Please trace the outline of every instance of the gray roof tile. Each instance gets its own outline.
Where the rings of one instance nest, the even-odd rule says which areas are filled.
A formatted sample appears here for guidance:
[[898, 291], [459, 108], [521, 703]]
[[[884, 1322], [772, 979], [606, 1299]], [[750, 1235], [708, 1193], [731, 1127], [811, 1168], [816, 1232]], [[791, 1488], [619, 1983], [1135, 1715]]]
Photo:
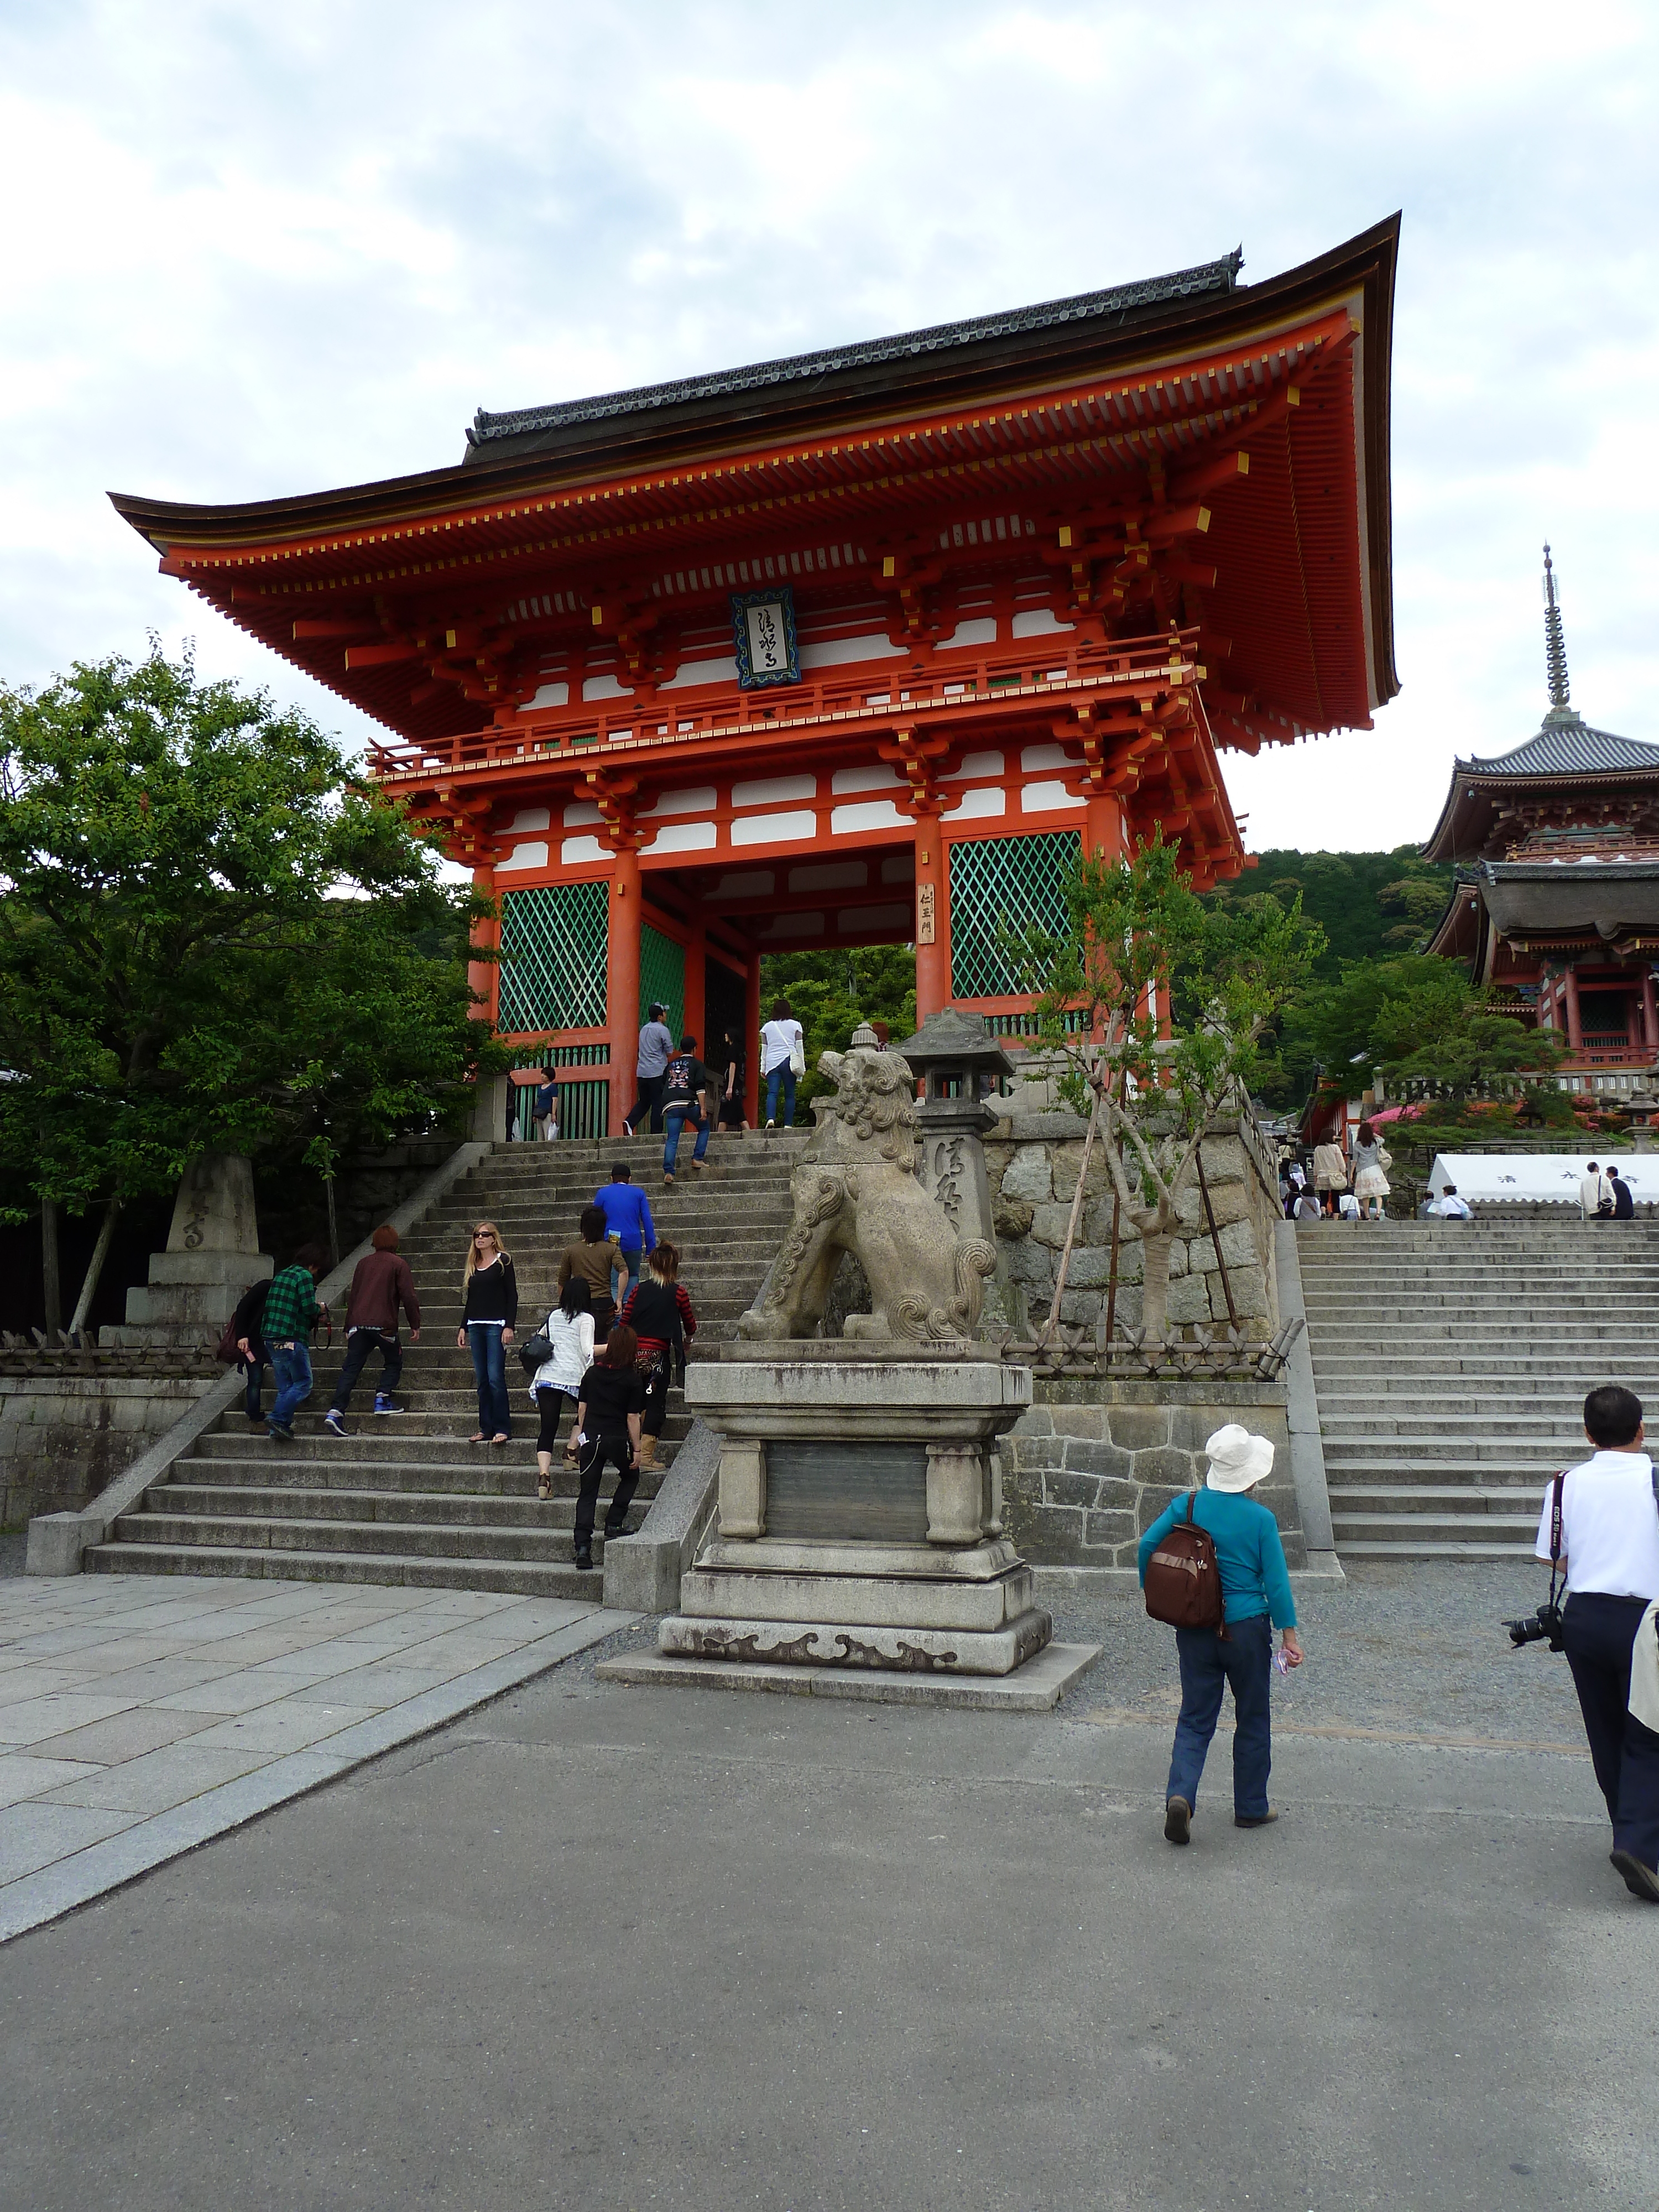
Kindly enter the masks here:
[[1476, 757], [1457, 763], [1458, 769], [1486, 776], [1536, 777], [1625, 770], [1659, 770], [1659, 744], [1628, 738], [1592, 728], [1571, 708], [1552, 708], [1539, 732], [1505, 755], [1487, 759]]
[[538, 407], [497, 413], [479, 410], [466, 435], [471, 445], [824, 375], [1071, 322], [1082, 322], [1211, 292], [1231, 293], [1243, 258], [1241, 249], [1218, 260], [1157, 277], [1018, 309], [696, 377]]

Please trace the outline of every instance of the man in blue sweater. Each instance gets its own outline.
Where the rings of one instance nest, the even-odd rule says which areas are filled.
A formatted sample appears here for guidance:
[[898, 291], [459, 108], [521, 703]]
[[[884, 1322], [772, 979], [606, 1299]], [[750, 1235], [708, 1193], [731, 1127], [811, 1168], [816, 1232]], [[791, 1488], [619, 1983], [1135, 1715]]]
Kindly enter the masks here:
[[[625, 1162], [614, 1165], [611, 1182], [596, 1191], [594, 1203], [605, 1215], [607, 1234], [620, 1248], [620, 1266], [613, 1270], [613, 1297], [619, 1311], [626, 1295], [638, 1283], [642, 1251], [653, 1250], [657, 1242], [652, 1214], [643, 1191], [631, 1184], [631, 1170]], [[615, 1275], [625, 1273], [625, 1290], [615, 1288]]]
[[1173, 1502], [1139, 1540], [1137, 1565], [1143, 1587], [1152, 1553], [1178, 1522], [1190, 1517], [1213, 1539], [1223, 1593], [1226, 1637], [1211, 1629], [1176, 1629], [1182, 1695], [1166, 1791], [1165, 1838], [1186, 1845], [1204, 1763], [1219, 1716], [1224, 1688], [1231, 1683], [1235, 1700], [1234, 1787], [1236, 1826], [1265, 1826], [1279, 1817], [1267, 1798], [1271, 1760], [1270, 1684], [1273, 1627], [1280, 1628], [1285, 1665], [1297, 1668], [1303, 1661], [1288, 1572], [1277, 1524], [1270, 1510], [1245, 1494], [1271, 1472], [1275, 1451], [1273, 1443], [1231, 1423], [1208, 1437], [1206, 1486]]

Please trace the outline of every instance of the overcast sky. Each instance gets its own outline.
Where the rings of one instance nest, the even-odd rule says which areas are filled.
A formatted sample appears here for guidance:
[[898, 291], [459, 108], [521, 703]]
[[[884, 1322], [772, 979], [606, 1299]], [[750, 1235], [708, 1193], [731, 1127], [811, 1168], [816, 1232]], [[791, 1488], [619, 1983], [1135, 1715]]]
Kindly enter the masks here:
[[274, 0], [1, 0], [0, 681], [39, 683], [72, 660], [195, 636], [200, 667], [264, 683], [359, 743], [370, 725], [194, 602], [107, 506], [108, 489], [207, 502], [304, 492], [457, 461], [473, 410], [529, 405], [1077, 292], [1212, 258], [1243, 241], [1245, 282], [1269, 277], [1404, 210], [1394, 368], [1395, 606], [1401, 695], [1364, 733], [1226, 763], [1250, 845], [1377, 848], [1428, 833], [1455, 754], [1500, 752], [1532, 732], [1546, 704], [1538, 569], [1547, 535], [1561, 575], [1575, 703], [1597, 726], [1659, 741], [1654, 395], [1659, 389], [1659, 9], [1649, 4], [1238, 5], [988, 5], [965, 0], [836, 0], [836, 6]]

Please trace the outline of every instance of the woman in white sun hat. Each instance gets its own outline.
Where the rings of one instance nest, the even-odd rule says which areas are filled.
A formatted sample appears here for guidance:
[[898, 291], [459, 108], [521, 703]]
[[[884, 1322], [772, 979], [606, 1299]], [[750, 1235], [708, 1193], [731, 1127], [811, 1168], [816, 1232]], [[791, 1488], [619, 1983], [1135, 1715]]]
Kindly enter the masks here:
[[1186, 1845], [1205, 1759], [1219, 1717], [1224, 1689], [1231, 1684], [1235, 1701], [1234, 1781], [1235, 1826], [1262, 1827], [1279, 1817], [1267, 1798], [1271, 1761], [1270, 1681], [1273, 1627], [1280, 1628], [1286, 1665], [1300, 1666], [1303, 1657], [1284, 1549], [1273, 1512], [1247, 1493], [1271, 1472], [1275, 1454], [1273, 1442], [1230, 1423], [1208, 1437], [1206, 1486], [1174, 1501], [1139, 1540], [1138, 1563], [1142, 1584], [1152, 1553], [1178, 1522], [1191, 1517], [1214, 1541], [1223, 1595], [1226, 1636], [1207, 1628], [1176, 1629], [1182, 1696], [1166, 1792], [1165, 1838]]

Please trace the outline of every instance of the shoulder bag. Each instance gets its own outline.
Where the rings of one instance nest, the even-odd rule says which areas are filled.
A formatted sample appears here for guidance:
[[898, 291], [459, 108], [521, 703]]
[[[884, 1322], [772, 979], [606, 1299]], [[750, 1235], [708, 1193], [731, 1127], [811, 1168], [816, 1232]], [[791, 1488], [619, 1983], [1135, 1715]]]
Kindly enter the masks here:
[[791, 1041], [789, 1053], [789, 1066], [792, 1073], [798, 1078], [805, 1075], [806, 1066], [803, 1033], [797, 1024], [794, 1035]]
[[1194, 1518], [1196, 1489], [1188, 1496], [1186, 1522], [1177, 1522], [1161, 1541], [1148, 1563], [1143, 1589], [1149, 1617], [1178, 1628], [1209, 1628], [1226, 1638], [1223, 1591], [1213, 1538]]

